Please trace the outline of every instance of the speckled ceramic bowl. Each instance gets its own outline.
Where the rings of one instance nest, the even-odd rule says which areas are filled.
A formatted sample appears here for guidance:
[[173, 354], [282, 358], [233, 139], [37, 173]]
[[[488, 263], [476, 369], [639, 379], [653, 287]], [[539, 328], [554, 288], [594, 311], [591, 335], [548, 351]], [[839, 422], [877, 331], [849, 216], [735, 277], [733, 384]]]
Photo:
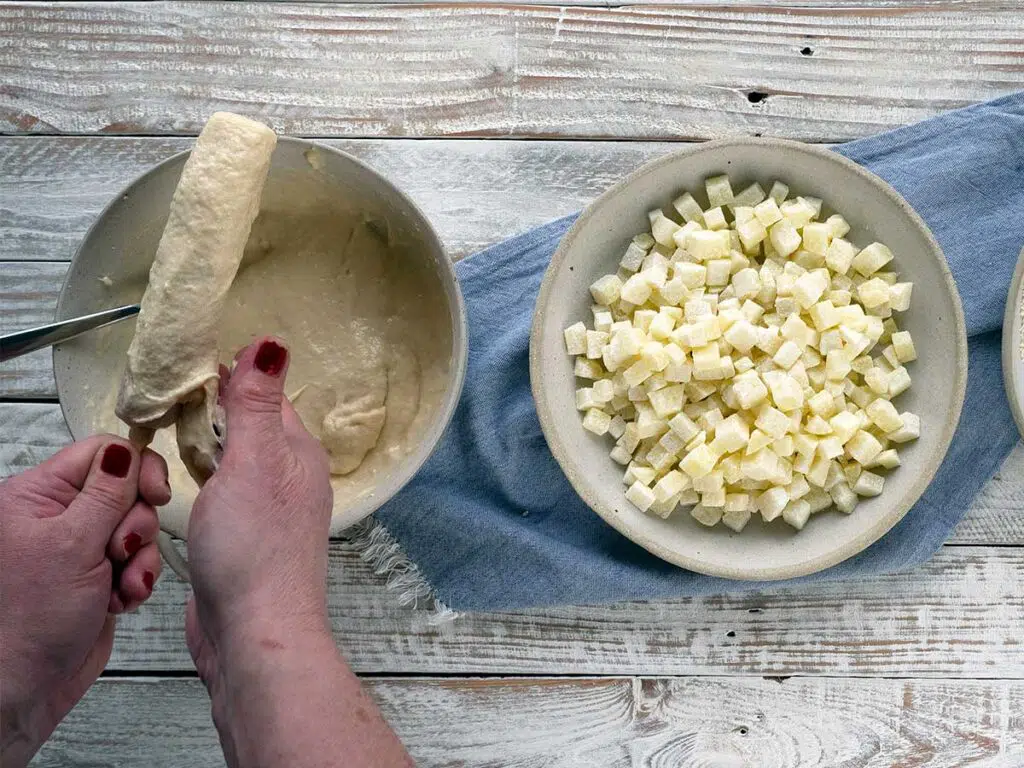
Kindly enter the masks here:
[[[531, 339], [531, 381], [542, 427], [553, 453], [581, 498], [613, 527], [659, 557], [691, 570], [735, 579], [768, 580], [794, 577], [819, 571], [853, 556], [880, 538], [902, 518], [927, 487], [945, 455], [959, 419], [967, 379], [967, 341], [960, 300], [942, 252], [922, 220], [889, 185], [857, 165], [825, 149], [782, 140], [744, 139], [708, 142], [656, 160], [620, 182], [592, 203], [563, 239], [546, 274], [537, 303]], [[765, 525], [757, 515], [740, 535], [722, 526], [706, 529], [681, 509], [666, 520], [637, 511], [625, 498], [621, 467], [608, 458], [611, 440], [585, 431], [575, 407], [573, 365], [565, 350], [562, 329], [580, 320], [591, 323], [589, 285], [600, 276], [613, 271], [632, 236], [648, 230], [647, 211], [661, 206], [670, 211], [670, 201], [683, 190], [702, 191], [705, 177], [728, 172], [736, 190], [756, 180], [764, 184], [779, 179], [790, 185], [792, 193], [823, 197], [827, 211], [840, 211], [853, 226], [849, 238], [858, 245], [881, 240], [896, 253], [895, 269], [914, 284], [913, 306], [901, 316], [901, 327], [911, 331], [920, 357], [908, 366], [915, 385], [897, 400], [898, 407], [921, 415], [922, 438], [901, 448], [902, 467], [890, 473], [881, 496], [863, 501], [851, 516], [832, 511], [815, 515], [799, 533], [780, 519]]]
[[1012, 411], [1020, 432], [1024, 437], [1024, 250], [1021, 250], [1015, 273], [1011, 281], [1005, 313], [1003, 332], [1003, 363], [1005, 387]]
[[[384, 223], [398, 248], [411, 259], [422, 260], [437, 277], [437, 286], [428, 292], [429, 299], [445, 304], [450, 321], [449, 363], [445, 390], [413, 448], [393, 463], [369, 491], [353, 501], [337, 493], [331, 527], [332, 536], [370, 514], [408, 482], [433, 450], [454, 412], [464, 380], [468, 345], [465, 311], [454, 268], [433, 228], [419, 209], [401, 191], [367, 165], [344, 152], [305, 140], [280, 137], [273, 156], [263, 202], [275, 194], [275, 184], [329, 184], [330, 195], [341, 204]], [[187, 152], [169, 158], [140, 176], [100, 214], [71, 262], [58, 303], [56, 319], [60, 320], [140, 300]], [[82, 336], [54, 348], [54, 368], [61, 407], [73, 436], [78, 440], [94, 432], [123, 429], [113, 414], [113, 396], [124, 367], [125, 355], [135, 327], [130, 320]], [[161, 511], [161, 527], [178, 538], [185, 538], [190, 507], [197, 491], [177, 457], [170, 429], [157, 434], [171, 465], [174, 500]], [[114, 297], [110, 285], [125, 287]]]

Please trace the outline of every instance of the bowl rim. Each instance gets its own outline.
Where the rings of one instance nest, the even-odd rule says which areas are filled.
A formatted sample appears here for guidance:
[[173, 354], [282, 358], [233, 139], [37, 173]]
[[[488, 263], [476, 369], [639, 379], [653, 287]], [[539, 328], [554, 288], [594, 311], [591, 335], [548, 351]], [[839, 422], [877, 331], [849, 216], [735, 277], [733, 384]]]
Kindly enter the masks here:
[[[341, 149], [308, 139], [279, 135], [276, 144], [290, 144], [335, 154], [375, 176], [391, 194], [402, 201], [425, 224], [423, 236], [428, 239], [440, 257], [440, 266], [446, 277], [443, 282], [453, 322], [452, 335], [452, 376], [446, 397], [436, 419], [417, 452], [406, 456], [405, 471], [396, 474], [399, 479], [386, 495], [376, 495], [374, 504], [359, 520], [347, 521], [343, 528], [336, 528], [333, 514], [330, 535], [335, 538], [344, 530], [372, 514], [402, 490], [415, 476], [433, 453], [453, 418], [464, 387], [468, 363], [469, 343], [468, 319], [464, 298], [455, 265], [434, 226], [419, 205], [389, 179], [366, 162]], [[60, 321], [71, 289], [71, 277], [85, 247], [111, 211], [125, 197], [152, 176], [175, 164], [183, 162], [191, 152], [191, 147], [173, 154], [143, 171], [117, 192], [97, 215], [80, 241], [68, 265], [54, 310], [54, 319]], [[84, 439], [85, 435], [77, 435], [69, 422], [60, 380], [58, 361], [61, 345], [54, 345], [51, 353], [56, 393], [62, 416], [74, 441]]]
[[1024, 360], [1021, 356], [1024, 345], [1024, 249], [1022, 249], [1010, 284], [1005, 311], [1002, 340], [1002, 360], [1006, 394], [1010, 408], [1022, 437], [1024, 439]]
[[[883, 179], [836, 152], [801, 142], [784, 139], [741, 137], [701, 142], [670, 153], [645, 164], [609, 188], [589, 204], [563, 237], [546, 271], [535, 307], [530, 340], [530, 371], [531, 385], [543, 433], [553, 454], [573, 488], [586, 504], [616, 530], [661, 559], [697, 573], [738, 580], [769, 581], [805, 576], [833, 566], [859, 553], [878, 540], [896, 525], [919, 499], [932, 480], [947, 453], [959, 421], [966, 392], [968, 351], [965, 321], [960, 296], [945, 256], [930, 229], [907, 201]], [[896, 505], [874, 525], [833, 550], [793, 566], [735, 567], [709, 565], [694, 557], [682, 554], [634, 530], [623, 518], [604, 506], [583, 473], [576, 470], [571, 452], [554, 426], [553, 411], [546, 389], [542, 385], [541, 335], [545, 324], [544, 310], [551, 299], [555, 274], [560, 271], [577, 236], [605, 203], [654, 170], [704, 152], [739, 147], [752, 147], [765, 150], [777, 147], [803, 153], [834, 164], [866, 181], [899, 207], [923, 237], [952, 297], [956, 330], [956, 364], [953, 413], [944, 422], [938, 450], [927, 458], [922, 472]]]

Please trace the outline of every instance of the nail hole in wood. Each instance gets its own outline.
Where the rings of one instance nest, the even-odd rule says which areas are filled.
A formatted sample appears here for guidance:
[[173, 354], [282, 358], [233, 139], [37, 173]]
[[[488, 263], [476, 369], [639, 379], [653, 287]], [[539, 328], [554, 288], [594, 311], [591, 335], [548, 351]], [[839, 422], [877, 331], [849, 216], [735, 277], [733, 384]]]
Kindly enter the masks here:
[[762, 102], [768, 98], [768, 94], [758, 91], [754, 90], [747, 93], [747, 98], [750, 103], [754, 104]]
[[761, 613], [763, 609], [757, 608], [750, 608], [749, 610], [748, 608], [748, 613], [753, 614]]
[[734, 638], [736, 635], [735, 631], [727, 631], [726, 636], [730, 638]]
[[813, 55], [814, 51], [811, 47], [805, 47], [800, 50], [801, 55], [805, 56], [809, 56]]

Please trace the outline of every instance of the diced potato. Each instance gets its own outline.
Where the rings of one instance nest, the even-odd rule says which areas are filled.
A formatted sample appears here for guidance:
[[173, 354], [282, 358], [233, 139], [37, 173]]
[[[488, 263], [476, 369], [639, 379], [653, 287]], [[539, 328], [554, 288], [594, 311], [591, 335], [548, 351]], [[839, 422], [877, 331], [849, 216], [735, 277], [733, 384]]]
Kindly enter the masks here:
[[583, 322], [578, 322], [565, 329], [564, 335], [567, 354], [573, 356], [585, 354], [587, 349], [586, 340], [587, 328]]
[[638, 480], [630, 486], [625, 495], [627, 499], [641, 511], [646, 512], [657, 499], [653, 490], [639, 480]]

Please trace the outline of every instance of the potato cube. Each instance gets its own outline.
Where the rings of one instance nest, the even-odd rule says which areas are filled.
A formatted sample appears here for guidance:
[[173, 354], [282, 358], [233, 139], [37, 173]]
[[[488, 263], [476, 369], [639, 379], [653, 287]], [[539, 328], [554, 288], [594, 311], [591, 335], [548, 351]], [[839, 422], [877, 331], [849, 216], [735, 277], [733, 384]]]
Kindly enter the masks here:
[[805, 273], [796, 279], [793, 289], [793, 296], [805, 311], [817, 303], [829, 286], [829, 278], [826, 270], [816, 270]]
[[807, 251], [825, 257], [832, 237], [831, 228], [827, 223], [809, 223], [804, 226], [802, 233], [803, 248]]
[[688, 416], [684, 413], [679, 413], [670, 419], [668, 423], [670, 429], [684, 440], [689, 441], [696, 437], [700, 431], [696, 423]]
[[898, 363], [905, 363], [913, 361], [917, 359], [917, 353], [910, 333], [905, 331], [900, 331], [892, 334], [891, 339], [891, 345], [895, 353]]
[[750, 428], [746, 421], [738, 414], [732, 414], [715, 426], [715, 435], [712, 445], [714, 449], [723, 454], [739, 451], [747, 444], [750, 436]]
[[823, 390], [816, 393], [808, 399], [807, 403], [811, 413], [825, 419], [827, 419], [836, 414], [837, 410], [834, 396], [828, 391]]
[[768, 235], [768, 231], [762, 221], [755, 217], [737, 224], [736, 233], [744, 250], [750, 251], [757, 247]]
[[768, 386], [775, 405], [782, 411], [790, 411], [802, 408], [804, 404], [804, 397], [803, 388], [800, 383], [789, 374], [779, 371], [772, 371], [764, 374], [763, 379]]
[[790, 423], [789, 418], [781, 411], [771, 406], [765, 405], [761, 409], [755, 422], [755, 425], [764, 432], [776, 439], [782, 437], [789, 431]]
[[890, 398], [894, 398], [911, 387], [911, 378], [906, 368], [900, 365], [888, 374], [888, 380], [889, 386], [888, 393]]
[[832, 463], [830, 460], [819, 454], [813, 461], [810, 468], [805, 476], [808, 482], [821, 489], [826, 483], [830, 467]]
[[587, 350], [587, 328], [583, 322], [578, 322], [565, 329], [564, 334], [566, 349], [568, 354], [573, 356], [585, 354]]
[[676, 277], [680, 278], [687, 288], [693, 290], [697, 289], [705, 285], [707, 276], [707, 269], [704, 265], [688, 262], [677, 262], [674, 266], [674, 273]]
[[724, 507], [726, 496], [724, 488], [718, 488], [701, 494], [700, 504], [705, 507], [710, 508], [716, 508], [720, 510]]
[[642, 358], [625, 370], [624, 377], [627, 384], [632, 387], [641, 384], [655, 372], [649, 359]]
[[867, 471], [862, 471], [852, 488], [853, 492], [859, 496], [873, 497], [881, 494], [884, 484], [884, 478], [880, 475]]
[[893, 259], [893, 254], [890, 249], [881, 243], [875, 242], [861, 250], [853, 259], [852, 266], [856, 272], [867, 277], [875, 273]]
[[649, 213], [652, 235], [658, 244], [668, 247], [672, 247], [675, 245], [673, 236], [681, 227], [666, 216], [660, 211]]
[[679, 464], [681, 470], [693, 479], [699, 479], [713, 470], [718, 460], [718, 455], [706, 444], [701, 444], [689, 451]]
[[586, 357], [591, 360], [598, 360], [602, 358], [606, 345], [610, 342], [610, 337], [607, 332], [587, 330], [586, 335]]
[[622, 286], [620, 290], [620, 297], [624, 300], [637, 305], [643, 305], [650, 297], [653, 288], [641, 272], [628, 278]]
[[890, 306], [893, 311], [904, 311], [908, 310], [910, 306], [913, 284], [909, 282], [899, 282], [889, 286], [889, 302]]
[[860, 333], [846, 326], [840, 326], [840, 333], [845, 345], [844, 352], [851, 362], [851, 368], [854, 359], [862, 355], [871, 346], [871, 342], [866, 335]]
[[657, 415], [662, 419], [666, 419], [676, 414], [682, 409], [685, 399], [685, 388], [681, 383], [649, 393], [649, 400]]
[[672, 204], [675, 209], [686, 222], [695, 222], [703, 227], [703, 213], [700, 206], [691, 194], [687, 192], [674, 200]]
[[788, 256], [798, 249], [801, 243], [801, 237], [794, 226], [789, 219], [784, 218], [771, 226], [769, 233], [769, 240], [775, 252], [782, 257]]
[[775, 438], [759, 429], [756, 428], [751, 431], [745, 451], [745, 455], [751, 455], [772, 444]]
[[695, 372], [706, 371], [718, 368], [720, 358], [718, 342], [712, 342], [704, 346], [692, 350], [691, 355], [693, 366]]
[[757, 348], [769, 355], [774, 355], [785, 341], [781, 337], [780, 327], [758, 327], [758, 337]]
[[789, 502], [788, 495], [784, 487], [775, 486], [769, 489], [759, 495], [756, 500], [757, 508], [765, 522], [769, 522], [779, 517]]
[[809, 503], [803, 499], [789, 502], [782, 512], [783, 519], [792, 526], [798, 530], [803, 528], [810, 516], [811, 511]]
[[860, 429], [845, 445], [846, 450], [850, 457], [863, 466], [870, 465], [882, 450], [882, 444], [870, 433]]
[[597, 435], [602, 435], [607, 433], [611, 420], [611, 416], [603, 411], [596, 408], [592, 408], [587, 410], [582, 423], [584, 428], [592, 432]]
[[705, 180], [705, 187], [709, 203], [709, 206], [723, 206], [733, 203], [734, 196], [728, 176], [723, 174], [718, 176], [710, 177]]
[[709, 508], [702, 504], [696, 504], [690, 511], [691, 516], [701, 524], [708, 527], [712, 527], [722, 520], [723, 512], [722, 508]]
[[655, 484], [653, 490], [657, 501], [665, 501], [672, 497], [680, 494], [689, 487], [689, 479], [677, 470], [671, 470]]
[[703, 477], [692, 481], [692, 488], [702, 494], [712, 492], [724, 488], [724, 477], [721, 470], [714, 470]]
[[706, 274], [707, 285], [718, 287], [728, 285], [731, 272], [731, 261], [726, 258], [713, 258], [707, 261], [707, 276]]
[[829, 494], [837, 509], [844, 513], [849, 514], [853, 512], [858, 503], [858, 495], [844, 482], [839, 482], [830, 489]]
[[723, 209], [719, 206], [704, 211], [703, 215], [705, 228], [709, 230], [719, 230], [724, 229], [728, 226], [725, 217]]
[[632, 454], [620, 446], [615, 445], [610, 452], [610, 458], [617, 463], [621, 465], [627, 465], [632, 459]]
[[892, 447], [883, 451], [879, 454], [871, 465], [871, 468], [879, 467], [890, 470], [901, 466], [901, 462], [897, 450]]
[[818, 341], [818, 333], [805, 324], [800, 317], [796, 315], [792, 315], [786, 319], [781, 327], [780, 332], [782, 336], [786, 339], [792, 340], [803, 348], [810, 345], [816, 345]]
[[657, 500], [648, 508], [648, 513], [656, 515], [666, 520], [677, 507], [679, 503], [680, 495], [675, 495], [663, 501]]
[[745, 320], [739, 320], [731, 325], [724, 333], [724, 337], [729, 344], [741, 353], [748, 354], [758, 341], [758, 330], [754, 325]]
[[828, 379], [833, 381], [846, 379], [851, 372], [852, 368], [851, 359], [845, 350], [830, 350], [826, 356], [826, 368], [825, 372]]
[[609, 403], [612, 399], [614, 395], [614, 387], [611, 379], [602, 379], [594, 382], [593, 387], [593, 398], [600, 403]]
[[860, 427], [860, 421], [858, 417], [848, 411], [841, 411], [828, 420], [833, 435], [837, 438], [845, 445], [856, 433]]
[[877, 278], [873, 278], [860, 284], [857, 289], [858, 298], [866, 309], [872, 309], [880, 306], [889, 301], [889, 286], [883, 281]]
[[600, 278], [590, 286], [590, 291], [596, 303], [603, 306], [610, 305], [619, 299], [620, 293], [623, 283], [618, 276], [609, 274]]
[[620, 267], [628, 272], [633, 273], [638, 272], [647, 254], [647, 250], [635, 242], [631, 242], [620, 261]]
[[698, 262], [706, 262], [713, 259], [729, 258], [731, 242], [728, 231], [697, 230], [690, 233], [686, 241], [686, 249]]
[[604, 375], [604, 370], [600, 363], [596, 361], [587, 359], [586, 357], [581, 356], [576, 359], [574, 370], [574, 375], [579, 378], [588, 379], [598, 379]]
[[825, 222], [829, 227], [831, 237], [834, 238], [844, 237], [850, 230], [850, 226], [843, 216], [835, 214], [827, 218]]
[[826, 252], [825, 261], [827, 267], [831, 270], [841, 275], [845, 275], [849, 270], [858, 252], [857, 248], [851, 243], [840, 236], [836, 236], [831, 242]]
[[920, 418], [914, 414], [909, 412], [905, 412], [899, 415], [904, 425], [900, 429], [885, 435], [889, 440], [895, 443], [902, 443], [911, 441], [917, 439], [920, 434]]
[[802, 355], [802, 351], [800, 346], [792, 340], [786, 340], [779, 348], [772, 358], [773, 362], [781, 368], [788, 370], [799, 360]]
[[656, 500], [655, 492], [646, 485], [638, 480], [630, 486], [625, 495], [628, 500], [642, 512], [646, 512]]
[[637, 449], [641, 438], [636, 424], [628, 422], [622, 436], [618, 439], [617, 444], [631, 453]]
[[897, 431], [903, 427], [903, 421], [896, 409], [891, 402], [885, 399], [879, 398], [867, 405], [865, 411], [872, 423], [876, 426], [883, 432], [888, 433]]
[[798, 229], [803, 227], [816, 217], [815, 208], [809, 204], [806, 198], [799, 197], [794, 200], [787, 200], [780, 204], [780, 209], [786, 220], [790, 222], [793, 227]]

